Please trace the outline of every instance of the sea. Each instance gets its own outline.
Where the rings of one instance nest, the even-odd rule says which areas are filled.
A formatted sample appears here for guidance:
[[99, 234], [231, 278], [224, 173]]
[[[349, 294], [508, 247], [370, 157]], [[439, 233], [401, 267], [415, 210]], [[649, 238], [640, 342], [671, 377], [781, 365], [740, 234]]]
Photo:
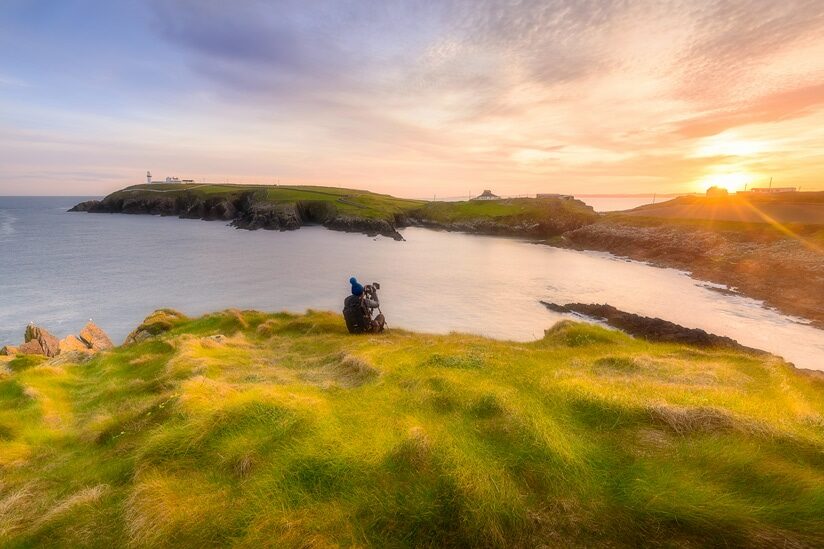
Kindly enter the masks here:
[[172, 307], [192, 316], [228, 308], [301, 312], [310, 309], [340, 312], [353, 275], [364, 283], [379, 282], [382, 308], [390, 327], [437, 333], [463, 332], [516, 341], [536, 340], [557, 321], [570, 317], [547, 310], [539, 301], [607, 303], [626, 311], [659, 318], [733, 338], [745, 345], [776, 353], [799, 367], [824, 370], [824, 333], [803, 319], [782, 314], [755, 300], [727, 292], [724, 287], [692, 279], [683, 271], [659, 268], [602, 253], [564, 250], [515, 238], [480, 236], [409, 227], [401, 231], [406, 241], [331, 231], [315, 225], [290, 232], [237, 230], [221, 222], [137, 215], [68, 213], [69, 207], [90, 197], [0, 197], [0, 344], [21, 344], [26, 324], [37, 323], [60, 337], [78, 332], [90, 318], [119, 342], [155, 308]]

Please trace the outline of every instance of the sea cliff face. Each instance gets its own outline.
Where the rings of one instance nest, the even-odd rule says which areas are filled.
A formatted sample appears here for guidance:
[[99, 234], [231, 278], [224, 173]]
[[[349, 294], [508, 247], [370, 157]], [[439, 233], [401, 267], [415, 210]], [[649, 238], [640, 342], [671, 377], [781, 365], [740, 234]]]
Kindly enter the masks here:
[[476, 201], [444, 203], [429, 203], [343, 189], [272, 187], [249, 187], [194, 185], [183, 187], [159, 185], [129, 187], [114, 193], [99, 201], [82, 202], [70, 210], [76, 212], [145, 214], [209, 220], [224, 220], [241, 229], [295, 230], [307, 224], [322, 225], [333, 230], [386, 236], [403, 241], [398, 229], [409, 226], [417, 226], [479, 234], [506, 235], [536, 238], [548, 238], [596, 222], [597, 214], [582, 201], [554, 199], [513, 199], [487, 203]]
[[328, 202], [315, 201], [273, 202], [261, 199], [258, 192], [243, 192], [232, 195], [204, 196], [193, 193], [178, 193], [166, 195], [159, 192], [155, 195], [144, 192], [131, 196], [120, 191], [99, 201], [89, 201], [78, 204], [69, 211], [78, 212], [138, 214], [173, 216], [188, 219], [219, 220], [231, 222], [232, 227], [249, 230], [296, 230], [305, 225], [322, 225], [333, 230], [363, 233], [371, 236], [382, 235], [398, 240], [403, 240], [394, 221], [339, 214]]

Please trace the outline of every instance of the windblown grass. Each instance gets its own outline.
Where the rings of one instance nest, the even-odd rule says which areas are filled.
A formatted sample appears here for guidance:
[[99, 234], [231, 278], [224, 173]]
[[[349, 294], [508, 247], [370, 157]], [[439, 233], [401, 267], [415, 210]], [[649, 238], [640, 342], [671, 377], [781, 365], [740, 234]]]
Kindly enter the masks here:
[[54, 365], [40, 360], [9, 360], [0, 372], [0, 546], [239, 546], [243, 547], [408, 546], [545, 546], [728, 545], [804, 547], [824, 544], [824, 383], [799, 374], [778, 359], [645, 343], [599, 327], [563, 322], [534, 344], [503, 342], [462, 335], [435, 336], [394, 330], [380, 337], [349, 337], [339, 316], [313, 312], [300, 315], [229, 311], [170, 325], [153, 339], [116, 349], [83, 364]]

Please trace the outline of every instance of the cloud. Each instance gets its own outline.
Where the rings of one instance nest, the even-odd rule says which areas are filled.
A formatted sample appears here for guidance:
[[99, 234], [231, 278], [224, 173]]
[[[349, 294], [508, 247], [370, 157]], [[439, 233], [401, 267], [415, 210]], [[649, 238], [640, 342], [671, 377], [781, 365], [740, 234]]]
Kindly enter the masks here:
[[731, 108], [694, 118], [681, 123], [676, 130], [678, 134], [691, 138], [709, 136], [718, 134], [730, 128], [756, 123], [773, 122], [803, 116], [818, 108], [824, 107], [824, 83], [769, 94], [761, 97], [751, 102], [742, 102]]
[[[749, 170], [780, 169], [808, 179], [821, 170], [819, 129], [824, 93], [824, 4], [819, 0], [664, 1], [620, 0], [253, 0], [151, 0], [122, 9], [119, 3], [105, 3], [105, 17], [94, 19], [94, 0], [83, 0], [60, 17], [32, 15], [15, 23], [11, 39], [22, 44], [20, 60], [0, 62], [0, 102], [8, 129], [52, 128], [62, 111], [85, 121], [105, 112], [108, 120], [98, 139], [110, 143], [134, 135], [153, 145], [129, 159], [131, 171], [157, 157], [195, 171], [200, 164], [217, 173], [272, 173], [345, 183], [345, 179], [379, 178], [400, 195], [415, 185], [455, 186], [465, 193], [465, 180], [516, 187], [520, 193], [553, 182], [566, 190], [610, 191], [610, 183], [635, 191], [669, 184], [668, 191], [684, 188], [730, 159], [695, 153], [706, 138], [737, 130], [752, 142], [769, 140], [775, 147], [736, 161]], [[64, 142], [78, 144], [91, 157], [95, 154], [68, 122], [60, 124], [59, 143], [15, 138], [14, 145], [65, 163]], [[85, 31], [80, 38], [85, 47], [75, 50], [72, 29], [77, 22], [110, 30], [104, 39]], [[72, 57], [83, 58], [83, 73], [66, 70]], [[19, 79], [30, 85], [25, 94], [8, 86]], [[718, 150], [735, 150], [735, 144], [721, 144]]]

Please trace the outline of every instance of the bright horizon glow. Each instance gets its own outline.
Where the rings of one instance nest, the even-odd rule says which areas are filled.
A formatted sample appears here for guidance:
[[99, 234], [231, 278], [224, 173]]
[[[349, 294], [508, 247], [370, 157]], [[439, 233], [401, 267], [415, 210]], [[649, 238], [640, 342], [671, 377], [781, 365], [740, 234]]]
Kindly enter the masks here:
[[364, 189], [406, 197], [459, 197], [489, 189], [503, 196], [551, 192], [593, 194], [702, 192], [716, 181], [733, 191], [774, 177], [774, 185], [824, 191], [824, 3], [817, 0], [719, 2], [703, 0], [682, 4], [613, 0], [585, 3], [568, 0], [526, 0], [506, 7], [496, 0], [387, 0], [378, 6], [354, 0], [279, 1], [153, 0], [134, 2], [79, 0], [46, 3], [27, 0], [5, 0], [0, 7], [0, 48], [14, 54], [0, 57], [0, 195], [100, 195], [144, 180], [148, 169], [161, 181], [167, 176], [215, 182], [329, 185]]
[[754, 174], [743, 172], [731, 172], [727, 173], [720, 173], [708, 175], [698, 181], [698, 192], [706, 192], [706, 190], [713, 186], [725, 189], [731, 193], [740, 192], [752, 186], [759, 180]]

